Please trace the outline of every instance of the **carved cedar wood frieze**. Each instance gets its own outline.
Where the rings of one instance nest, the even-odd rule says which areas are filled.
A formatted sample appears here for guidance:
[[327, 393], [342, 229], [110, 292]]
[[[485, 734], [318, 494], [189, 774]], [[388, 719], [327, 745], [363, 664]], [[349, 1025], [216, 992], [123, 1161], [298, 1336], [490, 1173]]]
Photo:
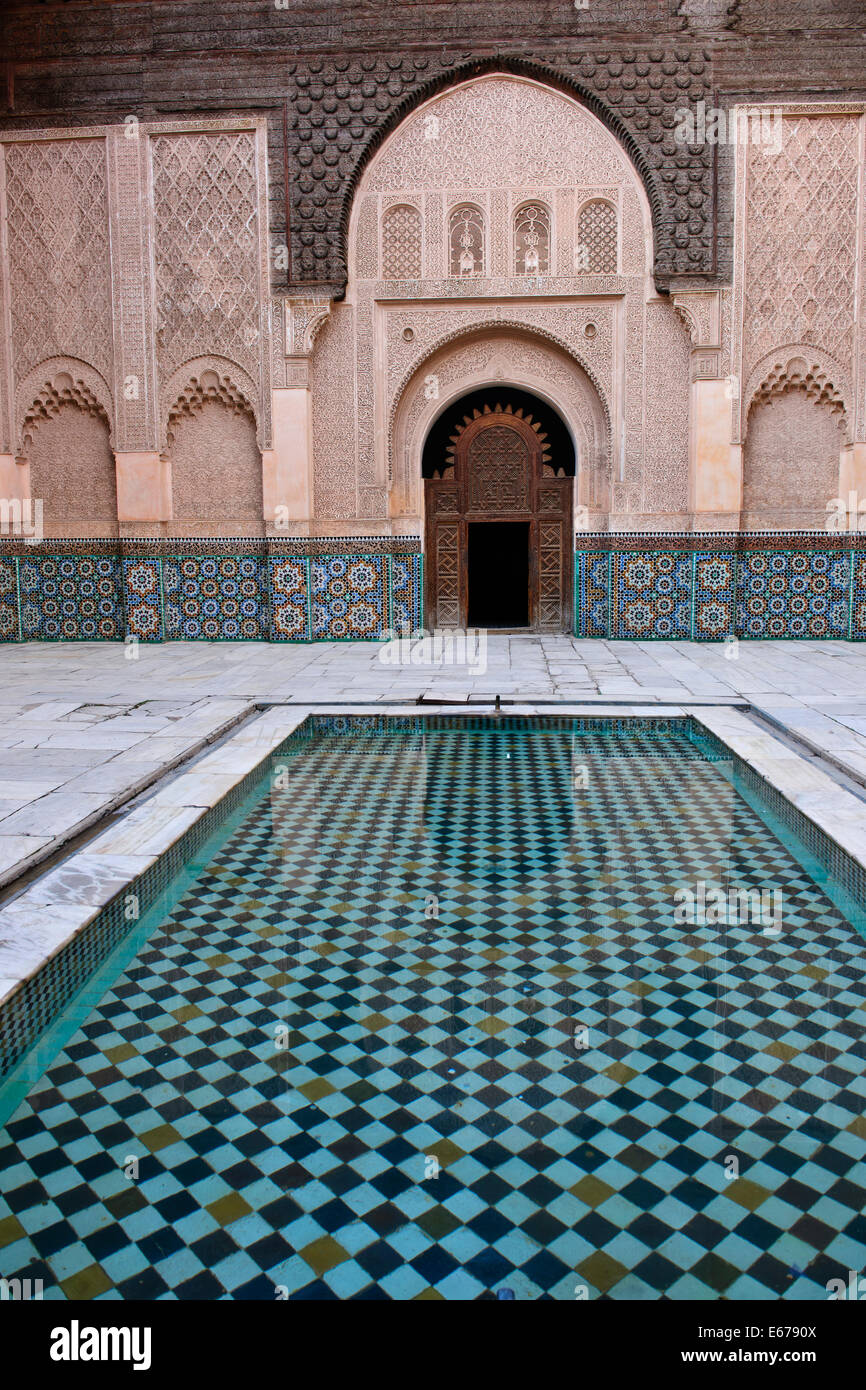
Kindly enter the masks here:
[[503, 71], [535, 78], [579, 98], [616, 134], [639, 169], [651, 204], [654, 227], [656, 283], [663, 288], [674, 275], [708, 276], [715, 273], [713, 146], [691, 147], [675, 141], [676, 110], [703, 100], [711, 104], [710, 56], [698, 47], [680, 43], [674, 47], [623, 48], [617, 45], [603, 51], [572, 51], [551, 65], [548, 51], [517, 59], [502, 56], [468, 61], [419, 53], [324, 57], [288, 64], [287, 130], [289, 178], [290, 283], [331, 285], [341, 294], [347, 279], [347, 232], [352, 197], [365, 164], [384, 139], [412, 109], [447, 86], [488, 72]]

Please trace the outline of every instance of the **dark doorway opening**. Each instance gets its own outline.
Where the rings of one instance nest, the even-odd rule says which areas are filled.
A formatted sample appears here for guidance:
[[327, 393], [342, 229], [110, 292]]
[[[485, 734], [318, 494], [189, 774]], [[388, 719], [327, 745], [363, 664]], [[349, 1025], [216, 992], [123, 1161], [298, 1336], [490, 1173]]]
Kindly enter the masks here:
[[490, 628], [524, 628], [529, 626], [529, 522], [469, 522], [468, 527], [468, 626]]

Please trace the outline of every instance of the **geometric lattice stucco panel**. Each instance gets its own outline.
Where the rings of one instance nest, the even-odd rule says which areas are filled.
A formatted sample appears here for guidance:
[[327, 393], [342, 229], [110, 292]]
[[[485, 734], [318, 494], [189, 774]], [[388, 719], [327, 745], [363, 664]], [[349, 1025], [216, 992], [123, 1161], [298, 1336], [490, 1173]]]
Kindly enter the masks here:
[[388, 210], [383, 219], [382, 232], [382, 279], [395, 279], [416, 278], [421, 275], [421, 216], [416, 208], [408, 205], [399, 205]]
[[609, 202], [602, 200], [592, 200], [581, 209], [578, 220], [578, 230], [575, 260], [575, 268], [585, 272], [614, 273], [617, 267], [617, 211]]
[[747, 375], [758, 359], [779, 344], [798, 343], [820, 345], [844, 364], [851, 360], [853, 339], [860, 119], [855, 115], [797, 115], [781, 120], [781, 149], [759, 143], [748, 147], [744, 316], [744, 365]]
[[13, 360], [17, 381], [38, 363], [51, 356], [71, 355], [95, 366], [106, 380], [111, 381], [111, 294], [105, 141], [101, 139], [59, 139], [55, 140], [10, 141], [5, 148], [6, 187]]
[[830, 404], [811, 399], [803, 388], [795, 388], [754, 405], [749, 414], [743, 464], [743, 502], [744, 524], [751, 529], [786, 527], [794, 529], [826, 527], [829, 506], [838, 494], [840, 451], [843, 440], [840, 418]]
[[188, 359], [208, 353], [229, 354], [259, 383], [260, 269], [256, 134], [252, 131], [223, 131], [214, 133], [167, 134], [152, 137], [158, 359], [162, 378]]

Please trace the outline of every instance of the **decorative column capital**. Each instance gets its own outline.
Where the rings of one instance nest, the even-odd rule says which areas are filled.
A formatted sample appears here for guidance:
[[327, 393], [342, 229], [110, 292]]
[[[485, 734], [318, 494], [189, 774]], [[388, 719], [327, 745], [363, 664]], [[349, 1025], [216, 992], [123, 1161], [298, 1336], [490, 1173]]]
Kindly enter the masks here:
[[332, 301], [329, 296], [308, 295], [301, 297], [285, 299], [285, 354], [287, 358], [306, 357], [312, 353], [317, 334], [331, 313]]
[[721, 349], [721, 316], [720, 295], [718, 290], [676, 291], [671, 297], [674, 308], [688, 330], [693, 349]]

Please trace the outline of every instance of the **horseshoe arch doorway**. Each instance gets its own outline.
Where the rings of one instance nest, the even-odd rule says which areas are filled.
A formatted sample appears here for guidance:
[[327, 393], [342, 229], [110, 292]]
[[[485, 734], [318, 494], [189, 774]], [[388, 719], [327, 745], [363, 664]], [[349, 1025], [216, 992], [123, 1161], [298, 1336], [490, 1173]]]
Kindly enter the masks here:
[[516, 388], [488, 388], [472, 392], [447, 408], [430, 429], [423, 451], [425, 516], [426, 626], [433, 629], [479, 627], [511, 631], [562, 632], [572, 630], [574, 443], [560, 415], [543, 399]]

